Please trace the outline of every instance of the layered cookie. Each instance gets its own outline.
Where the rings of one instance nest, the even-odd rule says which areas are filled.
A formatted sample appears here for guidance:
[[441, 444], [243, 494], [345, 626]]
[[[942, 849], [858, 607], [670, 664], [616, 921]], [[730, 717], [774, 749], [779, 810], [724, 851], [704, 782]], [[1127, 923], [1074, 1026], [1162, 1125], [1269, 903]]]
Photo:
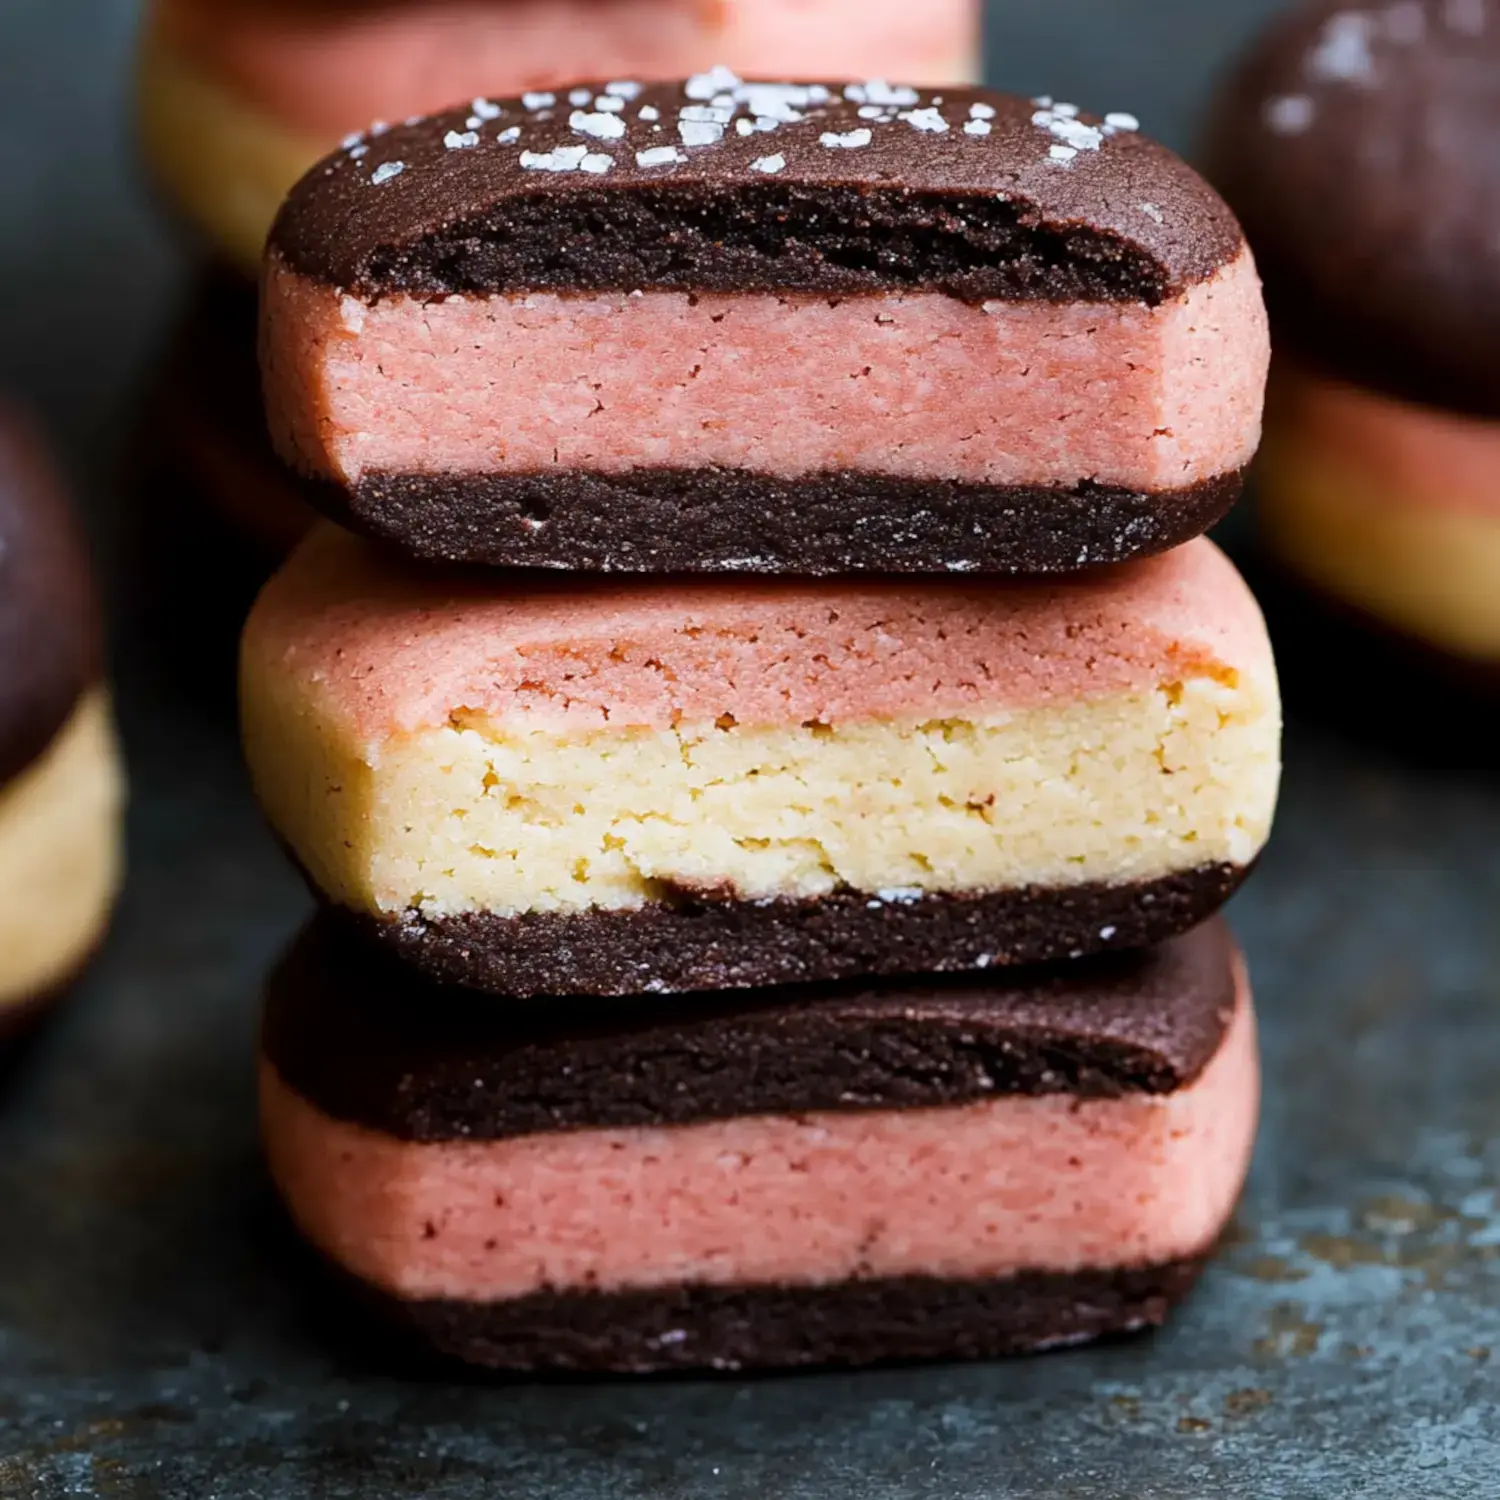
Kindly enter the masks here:
[[722, 59], [750, 72], [777, 74], [793, 68], [871, 75], [898, 71], [932, 82], [973, 77], [978, 64], [978, 0], [928, 0], [919, 10], [895, 0], [856, 4], [848, 0], [154, 0], [142, 58], [141, 107], [145, 146], [154, 172], [176, 204], [245, 274], [254, 275], [274, 212], [291, 184], [347, 132], [491, 92], [546, 91], [571, 76], [664, 78], [684, 75]]
[[1380, 9], [1352, 10], [1332, 2], [1305, 6], [1279, 21], [1247, 58], [1221, 98], [1212, 147], [1215, 178], [1243, 218], [1265, 273], [1280, 354], [1273, 378], [1260, 494], [1265, 536], [1281, 561], [1343, 609], [1471, 668], [1500, 666], [1500, 271], [1500, 5], [1495, 0], [1417, 0]]
[[1056, 1347], [1157, 1324], [1189, 1288], [1235, 1205], [1252, 1148], [1259, 1090], [1254, 1025], [1243, 963], [1218, 921], [1154, 950], [1017, 976], [693, 997], [692, 1001], [500, 1010], [415, 983], [320, 920], [300, 938], [270, 984], [262, 1035], [261, 1112], [272, 1175], [303, 1236], [383, 1310], [441, 1353], [498, 1368], [647, 1371], [974, 1357]]
[[748, 83], [720, 68], [669, 86], [617, 82], [475, 105], [353, 140], [295, 187], [272, 232], [262, 294], [262, 360], [273, 439], [337, 518], [423, 558], [591, 570], [793, 572], [1067, 572], [1164, 550], [1202, 532], [1230, 506], [1258, 441], [1268, 344], [1258, 277], [1235, 218], [1208, 186], [1125, 115], [1083, 116], [1072, 106], [958, 88]]
[[0, 1029], [55, 993], [79, 972], [101, 939], [119, 882], [121, 774], [104, 679], [100, 618], [85, 543], [34, 432], [12, 412], [0, 410], [0, 892]]
[[1216, 909], [1243, 877], [1268, 834], [1278, 782], [1279, 716], [1275, 669], [1257, 606], [1232, 567], [1208, 541], [1085, 577], [984, 586], [955, 580], [621, 582], [583, 592], [558, 580], [420, 571], [331, 526], [312, 535], [263, 592], [246, 627], [242, 658], [242, 720], [252, 777], [271, 822], [327, 902], [430, 975], [502, 994], [638, 994], [882, 974], [975, 969], [1147, 944], [1191, 926]]

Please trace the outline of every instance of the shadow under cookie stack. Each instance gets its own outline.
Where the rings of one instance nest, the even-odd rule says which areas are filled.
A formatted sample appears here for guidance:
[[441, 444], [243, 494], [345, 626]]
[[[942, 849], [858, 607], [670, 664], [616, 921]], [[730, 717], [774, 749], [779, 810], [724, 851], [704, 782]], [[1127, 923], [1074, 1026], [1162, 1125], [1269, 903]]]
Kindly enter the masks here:
[[270, 982], [261, 1048], [263, 1123], [272, 1174], [299, 1230], [343, 1278], [441, 1353], [495, 1368], [643, 1371], [970, 1357], [1048, 1348], [1158, 1324], [1190, 1288], [1235, 1205], [1253, 1144], [1259, 1077], [1245, 966], [1219, 912], [1268, 837], [1279, 774], [1279, 705], [1271, 652], [1253, 597], [1203, 532], [1229, 508], [1258, 440], [1268, 347], [1258, 279], [1236, 221], [1208, 186], [1126, 117], [963, 88], [748, 83], [719, 68], [676, 84], [593, 83], [539, 99], [485, 100], [349, 142], [296, 186], [271, 232], [261, 296], [262, 373], [276, 448], [329, 516], [263, 591], [243, 637], [245, 748], [263, 808], [323, 903]]

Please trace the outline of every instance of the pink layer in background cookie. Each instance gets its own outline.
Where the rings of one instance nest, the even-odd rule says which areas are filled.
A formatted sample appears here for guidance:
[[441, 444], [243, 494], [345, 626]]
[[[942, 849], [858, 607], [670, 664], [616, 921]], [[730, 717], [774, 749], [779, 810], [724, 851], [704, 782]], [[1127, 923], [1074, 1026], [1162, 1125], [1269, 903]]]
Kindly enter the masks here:
[[284, 456], [306, 472], [354, 485], [367, 473], [622, 472], [637, 468], [719, 466], [789, 476], [848, 470], [992, 485], [1075, 485], [1081, 481], [1145, 490], [1181, 488], [1244, 467], [1257, 449], [1269, 345], [1256, 268], [1247, 251], [1212, 279], [1155, 308], [1139, 303], [962, 302], [933, 292], [828, 298], [747, 293], [692, 296], [668, 292], [430, 298], [391, 296], [370, 304], [270, 262], [263, 304], [263, 361], [271, 429]]
[[581, 594], [563, 584], [474, 579], [411, 570], [337, 528], [325, 525], [311, 537], [264, 590], [245, 629], [244, 661], [315, 686], [325, 710], [367, 741], [445, 723], [456, 709], [524, 722], [530, 728], [664, 727], [731, 716], [743, 725], [996, 712], [1151, 688], [1187, 675], [1274, 677], [1270, 646], [1257, 604], [1232, 564], [1206, 539], [1095, 575], [982, 586], [946, 580], [914, 584], [861, 580], [608, 583]]
[[1272, 412], [1280, 441], [1297, 441], [1300, 451], [1320, 453], [1345, 484], [1364, 475], [1371, 498], [1382, 497], [1412, 507], [1500, 518], [1500, 423], [1410, 403], [1309, 372], [1279, 358], [1271, 388]]
[[1231, 1214], [1248, 1165], [1257, 1118], [1259, 1084], [1253, 1013], [1242, 966], [1237, 1011], [1218, 1053], [1195, 1082], [1173, 1094], [1081, 1101], [1070, 1096], [1006, 1097], [967, 1106], [740, 1118], [667, 1128], [563, 1131], [490, 1142], [410, 1143], [326, 1116], [287, 1087], [268, 1063], [261, 1068], [264, 1134], [273, 1175], [303, 1233], [336, 1262], [375, 1286], [406, 1297], [491, 1301], [544, 1290], [613, 1289], [670, 1284], [818, 1284], [860, 1277], [919, 1275], [964, 1279], [1161, 1263], [1206, 1252]]
[[285, 122], [331, 138], [380, 118], [395, 121], [476, 96], [547, 87], [570, 78], [664, 78], [683, 76], [724, 60], [748, 75], [851, 76], [898, 73], [907, 82], [957, 82], [978, 60], [978, 10], [975, 0], [860, 0], [566, 0], [385, 0], [364, 5], [292, 5], [252, 0], [164, 0], [160, 15], [167, 39]]

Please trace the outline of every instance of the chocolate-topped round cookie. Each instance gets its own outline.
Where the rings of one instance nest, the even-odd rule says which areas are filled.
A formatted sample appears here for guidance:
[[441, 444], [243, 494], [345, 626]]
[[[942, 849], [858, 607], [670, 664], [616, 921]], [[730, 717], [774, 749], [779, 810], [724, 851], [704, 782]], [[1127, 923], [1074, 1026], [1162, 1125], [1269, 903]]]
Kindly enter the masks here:
[[1495, 0], [1409, 0], [1367, 7], [1317, 0], [1275, 22], [1231, 78], [1216, 107], [1209, 148], [1210, 174], [1238, 213], [1260, 262], [1279, 342], [1339, 374], [1400, 396], [1472, 413], [1500, 415], [1500, 4]]
[[262, 291], [262, 361], [272, 436], [284, 458], [313, 482], [332, 516], [425, 559], [594, 571], [1063, 573], [1168, 549], [1204, 531], [1231, 505], [1258, 440], [1268, 346], [1259, 283], [1236, 219], [1204, 181], [1124, 114], [1087, 115], [1071, 104], [951, 86], [935, 90], [878, 82], [755, 83], [722, 68], [675, 83], [600, 82], [491, 100], [351, 139], [295, 187], [272, 230]]
[[103, 674], [101, 623], [85, 542], [55, 473], [32, 426], [8, 408], [0, 407], [0, 892], [0, 1032], [70, 981], [99, 941], [119, 880], [120, 773]]

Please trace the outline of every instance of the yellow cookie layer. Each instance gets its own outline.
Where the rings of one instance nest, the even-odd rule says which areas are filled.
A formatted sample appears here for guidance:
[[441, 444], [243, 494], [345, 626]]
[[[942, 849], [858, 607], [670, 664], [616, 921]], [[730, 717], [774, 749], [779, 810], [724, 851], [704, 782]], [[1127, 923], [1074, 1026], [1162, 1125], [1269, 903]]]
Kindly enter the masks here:
[[1500, 517], [1462, 509], [1443, 509], [1421, 500], [1412, 501], [1369, 468], [1359, 468], [1318, 444], [1315, 431], [1292, 430], [1269, 426], [1259, 465], [1260, 523], [1271, 546], [1299, 573], [1328, 594], [1405, 633], [1455, 655], [1483, 662], [1500, 662]]
[[564, 735], [521, 731], [460, 712], [447, 725], [388, 739], [375, 748], [356, 745], [281, 673], [247, 662], [244, 689], [245, 744], [257, 791], [272, 822], [327, 897], [354, 910], [388, 916], [414, 909], [430, 917], [483, 910], [501, 914], [640, 906], [673, 885], [747, 898], [816, 897], [842, 887], [893, 900], [916, 893], [1137, 881], [1213, 862], [1247, 863], [1268, 836], [1279, 777], [1279, 704], [1274, 678], [1194, 677], [1144, 692], [967, 720], [857, 722], [789, 727], [690, 725]]
[[143, 149], [153, 177], [175, 207], [227, 261], [252, 279], [258, 277], [265, 241], [281, 202], [295, 182], [330, 149], [330, 144], [287, 127], [227, 89], [154, 34], [143, 43], [140, 78], [140, 120]]
[[81, 965], [102, 934], [119, 885], [122, 865], [120, 826], [123, 783], [106, 690], [99, 688], [86, 694], [44, 755], [0, 790], [0, 920], [0, 1005], [28, 999], [65, 980]]

